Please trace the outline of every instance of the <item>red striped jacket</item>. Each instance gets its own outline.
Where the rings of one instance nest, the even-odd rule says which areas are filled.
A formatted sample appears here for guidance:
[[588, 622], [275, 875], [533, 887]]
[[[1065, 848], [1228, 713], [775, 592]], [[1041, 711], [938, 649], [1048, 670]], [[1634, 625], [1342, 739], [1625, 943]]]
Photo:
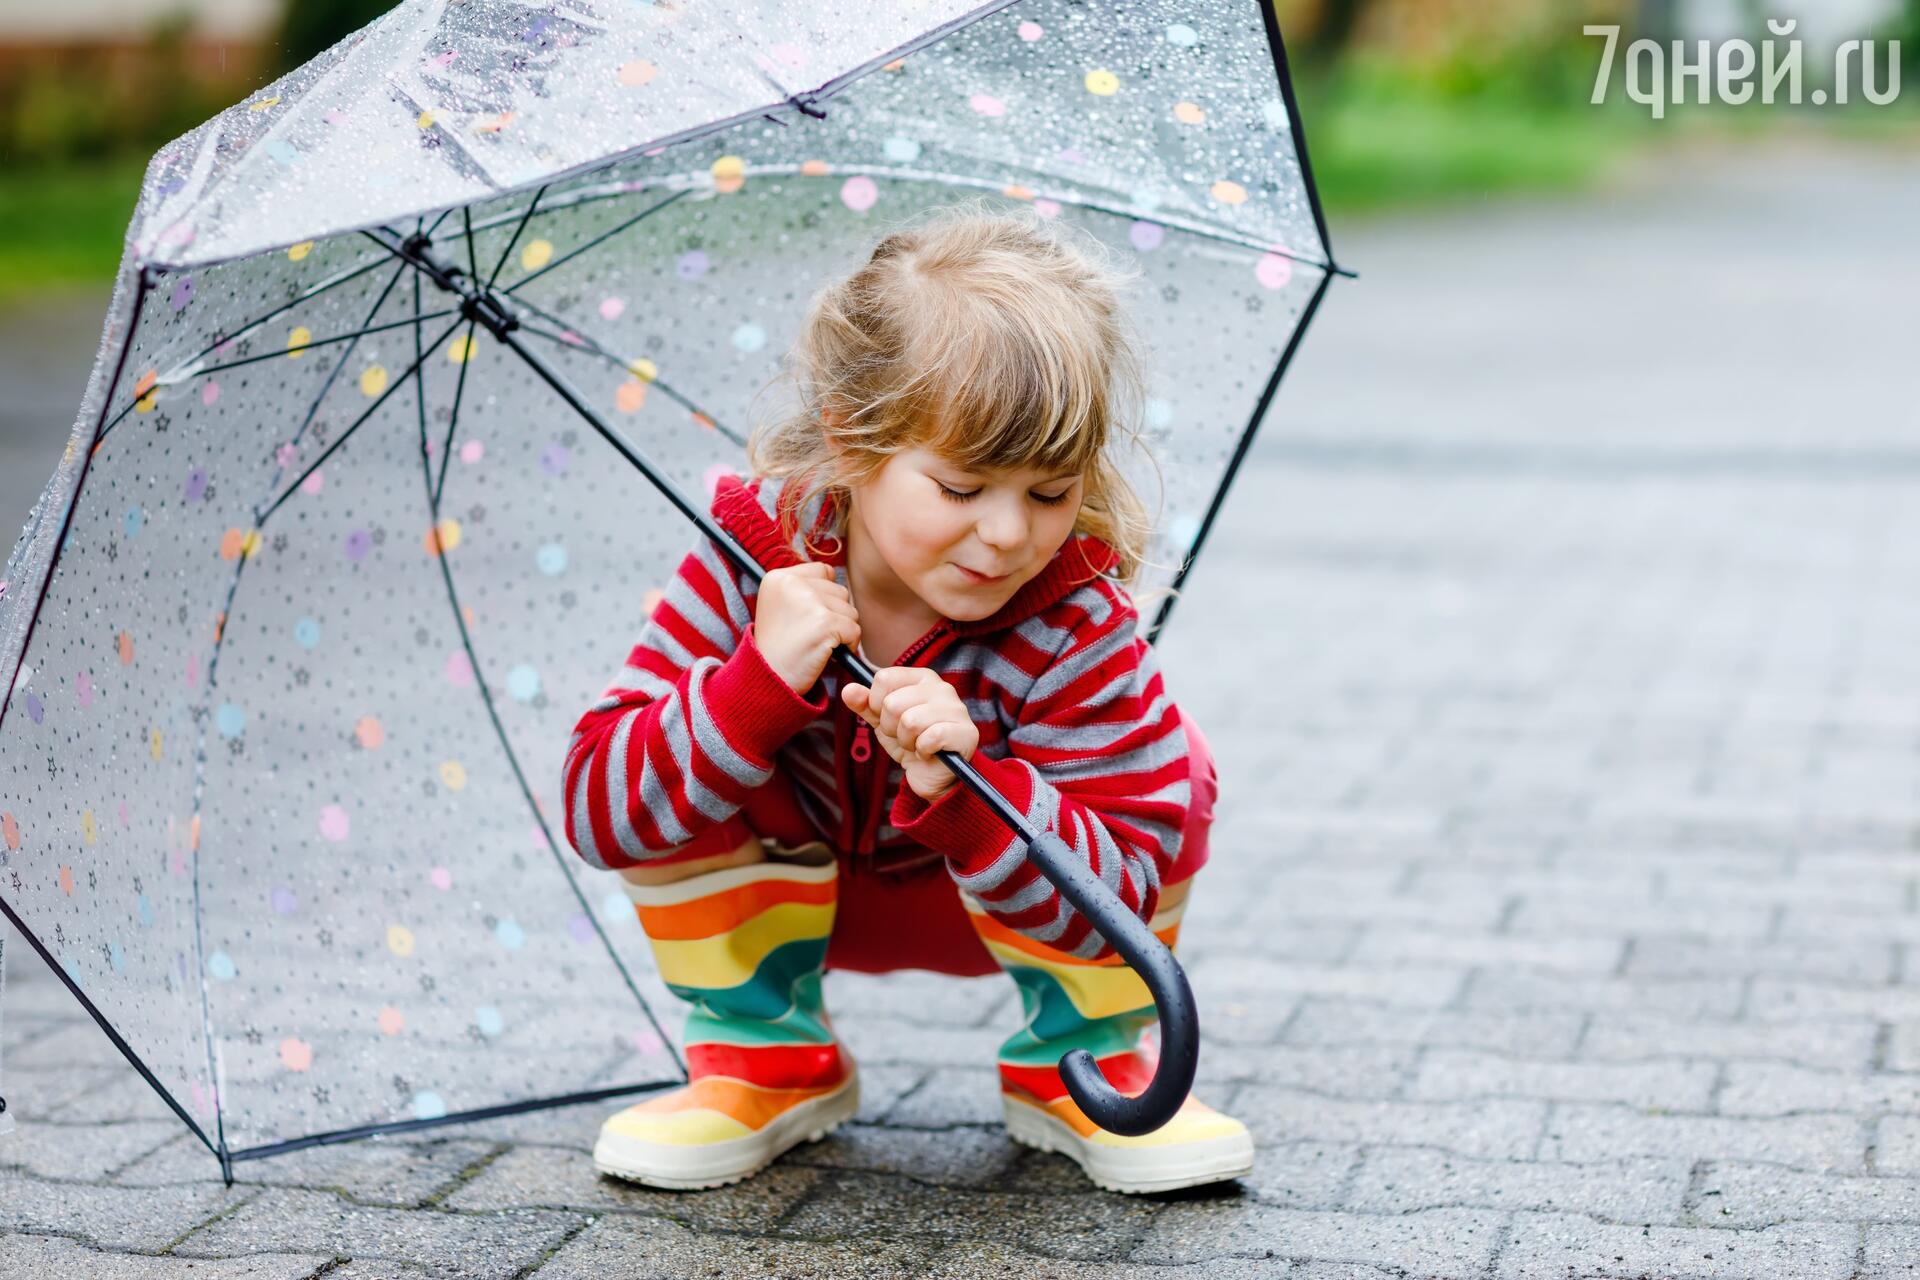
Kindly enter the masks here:
[[[842, 674], [831, 664], [811, 700], [795, 694], [768, 665], [753, 639], [755, 588], [705, 539], [682, 562], [613, 683], [579, 720], [566, 753], [563, 788], [568, 838], [585, 861], [610, 870], [642, 864], [734, 824], [749, 791], [770, 781], [778, 761], [823, 840], [882, 869], [945, 856], [951, 876], [1001, 922], [1027, 936], [1087, 959], [1112, 953], [1084, 919], [1027, 861], [1024, 848], [984, 804], [958, 784], [930, 804], [905, 785], [902, 772], [838, 698]], [[1154, 914], [1162, 877], [1179, 853], [1190, 797], [1187, 735], [1124, 589], [1094, 574], [1116, 559], [1111, 546], [1078, 534], [994, 615], [971, 623], [942, 619], [895, 661], [934, 669], [958, 691], [981, 734], [973, 765], [1037, 826], [1057, 833], [1143, 921]], [[717, 521], [768, 569], [801, 562], [805, 543], [781, 529], [813, 528], [817, 545], [830, 522], [818, 496], [802, 513], [781, 507], [782, 480], [767, 477], [749, 484], [723, 478], [711, 509]], [[825, 560], [845, 584], [844, 548], [830, 540]]]

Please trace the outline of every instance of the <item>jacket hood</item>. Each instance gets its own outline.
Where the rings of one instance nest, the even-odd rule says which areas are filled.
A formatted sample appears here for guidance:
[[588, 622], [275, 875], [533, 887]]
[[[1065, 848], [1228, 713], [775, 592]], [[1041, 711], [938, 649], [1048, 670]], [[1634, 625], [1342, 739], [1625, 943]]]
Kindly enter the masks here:
[[[844, 540], [825, 532], [834, 524], [829, 495], [816, 496], [805, 511], [796, 512], [782, 477], [760, 477], [748, 482], [733, 474], [720, 477], [710, 510], [717, 521], [766, 569], [791, 566], [808, 560], [802, 529], [813, 531], [817, 561], [843, 567], [846, 561]], [[1004, 630], [1044, 611], [1116, 564], [1120, 556], [1104, 539], [1077, 532], [1060, 548], [1042, 572], [1019, 588], [999, 610], [983, 619], [968, 621], [947, 620], [955, 634], [976, 635]], [[782, 534], [779, 523], [784, 517], [795, 532], [790, 538]]]

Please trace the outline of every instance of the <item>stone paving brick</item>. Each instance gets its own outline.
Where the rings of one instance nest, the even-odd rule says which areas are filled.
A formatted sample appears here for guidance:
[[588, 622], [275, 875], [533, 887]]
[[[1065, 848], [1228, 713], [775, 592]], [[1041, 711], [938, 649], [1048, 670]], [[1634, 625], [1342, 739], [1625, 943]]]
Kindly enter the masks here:
[[1489, 1012], [1523, 1012], [1576, 1009], [1658, 1013], [1681, 1017], [1730, 1018], [1740, 1008], [1743, 983], [1733, 980], [1579, 978], [1541, 973], [1484, 969], [1474, 973], [1463, 1002], [1467, 1009]]
[[942, 1026], [902, 1022], [891, 1017], [868, 1016], [856, 1010], [833, 1013], [835, 1032], [864, 1073], [870, 1067], [930, 1067], [975, 1063], [991, 1067], [998, 1045], [1019, 1026], [1018, 1019], [1010, 1014], [1001, 1025], [989, 1027]]
[[1315, 963], [1337, 962], [1349, 955], [1366, 926], [1360, 922], [1295, 921], [1278, 928], [1266, 921], [1258, 924], [1257, 946], [1250, 948], [1241, 940], [1249, 937], [1247, 926], [1237, 925], [1229, 929], [1210, 929], [1191, 912], [1187, 918], [1195, 927], [1183, 931], [1176, 954], [1183, 959], [1205, 957], [1210, 963], [1217, 954], [1249, 951], [1266, 959]]
[[[982, 1276], [1013, 1277], [1035, 1280], [1174, 1280], [1202, 1270], [1207, 1280], [1299, 1280], [1303, 1274], [1295, 1264], [1281, 1257], [1215, 1257], [1189, 1268], [1159, 1266], [1151, 1264], [1066, 1261], [1033, 1256], [1001, 1243], [964, 1242], [943, 1248], [916, 1280], [974, 1280]], [[1388, 1273], [1376, 1271], [1374, 1277], [1383, 1277]]]
[[1390, 928], [1370, 930], [1349, 958], [1353, 963], [1370, 966], [1434, 963], [1452, 966], [1511, 966], [1574, 973], [1607, 974], [1615, 970], [1626, 947], [1625, 940], [1593, 937], [1458, 933], [1449, 931]]
[[[0, 1057], [4, 1075], [0, 1080], [0, 1096], [5, 1096], [16, 1119], [33, 1118], [52, 1122], [94, 1124], [113, 1122], [104, 1112], [125, 1109], [127, 1102], [116, 1098], [119, 1091], [127, 1090], [130, 1079], [145, 1092], [152, 1093], [125, 1064], [57, 1069], [22, 1070], [17, 1067], [8, 1053]], [[156, 1099], [153, 1107], [141, 1099], [136, 1105], [141, 1114], [133, 1118], [143, 1123], [181, 1122]], [[108, 1105], [102, 1105], [101, 1099], [116, 1099]]]
[[1634, 1158], [1585, 1164], [1519, 1160], [1482, 1160], [1424, 1148], [1375, 1146], [1366, 1149], [1343, 1208], [1378, 1213], [1402, 1213], [1439, 1208], [1524, 1209], [1539, 1212], [1578, 1212], [1623, 1223], [1679, 1223], [1691, 1165], [1683, 1158]]
[[1824, 1019], [1867, 1018], [1885, 1022], [1920, 1021], [1920, 988], [1898, 987], [1883, 985], [1853, 985], [1768, 978], [1755, 979], [1747, 1015], [1757, 1020]]
[[1802, 1173], [1770, 1165], [1715, 1161], [1703, 1170], [1694, 1215], [1699, 1224], [1724, 1228], [1766, 1227], [1784, 1221], [1889, 1222], [1920, 1223], [1920, 1178]]
[[1811, 1171], [1864, 1172], [1865, 1138], [1861, 1122], [1853, 1117], [1826, 1115], [1761, 1118], [1658, 1114], [1618, 1105], [1558, 1103], [1546, 1128], [1540, 1154], [1544, 1159], [1588, 1163], [1634, 1155], [1682, 1157], [1693, 1160], [1717, 1159], [1767, 1161]]
[[1240, 1204], [1224, 1199], [1197, 1199], [1168, 1203], [1133, 1256], [1137, 1262], [1199, 1263], [1226, 1254], [1273, 1253], [1300, 1260], [1363, 1263], [1370, 1266], [1399, 1267], [1423, 1277], [1469, 1277], [1484, 1273], [1506, 1215], [1476, 1210], [1447, 1209], [1388, 1215], [1319, 1212]]
[[970, 1240], [989, 1242], [1018, 1241], [1023, 1251], [1065, 1259], [1117, 1261], [1124, 1258], [1162, 1207], [1151, 1200], [1113, 1195], [1089, 1187], [1080, 1194], [1045, 1196], [1035, 1194], [974, 1191], [963, 1196], [947, 1195], [906, 1178], [855, 1172], [837, 1173], [778, 1226], [782, 1236], [926, 1241], [945, 1243]]
[[1277, 1000], [1288, 994], [1336, 995], [1372, 999], [1388, 1004], [1424, 1008], [1440, 1007], [1455, 999], [1465, 970], [1424, 965], [1416, 966], [1367, 968], [1274, 961], [1259, 957], [1215, 956], [1189, 974], [1197, 993], [1205, 990], [1216, 1000]]
[[569, 1149], [522, 1145], [502, 1154], [440, 1201], [442, 1208], [459, 1211], [544, 1210], [584, 1213], [626, 1212], [674, 1217], [690, 1225], [724, 1231], [750, 1230], [777, 1220], [822, 1183], [825, 1175], [817, 1170], [798, 1167], [785, 1158], [756, 1177], [725, 1187], [694, 1194], [654, 1189], [599, 1174], [587, 1154]]
[[[1397, 1094], [1415, 1059], [1412, 1047], [1341, 1046], [1321, 1047], [1285, 1044], [1250, 1046], [1203, 1044], [1201, 1081], [1211, 1082], [1206, 1068], [1209, 1063], [1215, 1068], [1214, 1080], [1296, 1087], [1344, 1096], [1379, 1097]], [[1202, 1018], [1210, 1016], [1203, 1008]]]
[[882, 1123], [893, 1126], [927, 1129], [939, 1129], [962, 1125], [1001, 1127], [1004, 1123], [997, 1071], [984, 1065], [979, 1068], [940, 1068], [928, 1072], [920, 1086], [902, 1095], [883, 1115]]
[[963, 1188], [991, 1188], [1005, 1185], [1024, 1150], [999, 1128], [922, 1130], [853, 1124], [845, 1125], [821, 1141], [796, 1147], [781, 1159], [785, 1166], [822, 1170], [839, 1169], [896, 1174], [932, 1185]]
[[1572, 1053], [1585, 1021], [1579, 1012], [1479, 1013], [1452, 1011], [1417, 1011], [1360, 1001], [1308, 996], [1284, 1036], [1288, 1044], [1336, 1046], [1377, 1046], [1422, 1045], [1552, 1054]]
[[[1263, 996], [1249, 995], [1243, 990], [1230, 993], [1219, 999], [1210, 998], [1220, 984], [1208, 982], [1205, 996], [1196, 990], [1195, 997], [1207, 1025], [1206, 1048], [1220, 1046], [1229, 1049], [1269, 1045], [1278, 1039], [1299, 1006], [1302, 997], [1286, 993]], [[1233, 957], [1224, 955], [1213, 964], [1230, 967]]]
[[1843, 1071], [1814, 1069], [1782, 1064], [1745, 1062], [1729, 1064], [1718, 1108], [1723, 1114], [1768, 1116], [1817, 1111], [1865, 1113], [1899, 1112], [1920, 1113], [1920, 1076], [1881, 1073], [1861, 1075]]
[[1858, 1280], [1911, 1280], [1920, 1273], [1920, 1230], [1911, 1225], [1870, 1225], [1863, 1230], [1862, 1267], [1857, 1274]]
[[1801, 908], [1790, 905], [1782, 915], [1777, 935], [1782, 938], [1829, 938], [1834, 937], [1902, 944], [1920, 944], [1920, 916], [1889, 903], [1887, 909], [1879, 911]]
[[185, 1259], [97, 1250], [70, 1239], [50, 1236], [0, 1235], [0, 1275], [38, 1280], [305, 1280], [333, 1260], [327, 1255], [257, 1255], [228, 1260]]
[[1473, 1051], [1430, 1049], [1423, 1054], [1407, 1096], [1414, 1099], [1461, 1100], [1484, 1096], [1515, 1097], [1579, 1101], [1609, 1101], [1676, 1110], [1707, 1110], [1718, 1069], [1713, 1063], [1675, 1060], [1624, 1064], [1562, 1062]]
[[1883, 1065], [1886, 1070], [1906, 1072], [1920, 1071], [1920, 1023], [1902, 1023], [1891, 1027], [1888, 1032]]
[[1518, 1214], [1496, 1275], [1502, 1280], [1564, 1280], [1568, 1275], [1675, 1280], [1847, 1280], [1853, 1274], [1856, 1240], [1854, 1229], [1837, 1225], [1793, 1224], [1743, 1233], [1659, 1226], [1636, 1226], [1601, 1223], [1583, 1216]]
[[244, 1254], [276, 1252], [336, 1254], [361, 1261], [410, 1263], [444, 1275], [502, 1277], [532, 1264], [589, 1222], [586, 1215], [543, 1212], [447, 1213], [358, 1206], [327, 1193], [271, 1188], [251, 1193], [245, 1203], [174, 1245], [173, 1252], [184, 1257], [228, 1258]]
[[1537, 895], [1557, 898], [1575, 893], [1589, 893], [1614, 900], [1625, 899], [1640, 903], [1654, 902], [1659, 894], [1656, 873], [1646, 866], [1616, 865], [1611, 859], [1599, 859], [1589, 856], [1555, 859], [1537, 853], [1524, 863], [1506, 866], [1462, 865], [1450, 857], [1423, 862], [1404, 886], [1408, 892], [1458, 895], [1495, 894], [1523, 900]]
[[[235, 1186], [271, 1186], [329, 1191], [362, 1203], [406, 1207], [420, 1205], [470, 1167], [496, 1151], [496, 1144], [469, 1139], [462, 1129], [460, 1137], [389, 1137], [364, 1143], [312, 1148], [265, 1160], [240, 1162], [234, 1166]], [[112, 1181], [123, 1186], [163, 1186], [204, 1183], [221, 1177], [217, 1159], [189, 1133], [122, 1168]]]
[[162, 1189], [120, 1188], [84, 1183], [45, 1181], [11, 1171], [0, 1171], [0, 1235], [11, 1232], [71, 1235], [93, 1245], [113, 1249], [157, 1251], [221, 1212], [240, 1206], [259, 1193], [249, 1188], [224, 1189], [216, 1180], [211, 1185]]
[[218, 1171], [215, 1157], [178, 1122], [145, 1121], [116, 1125], [54, 1125], [23, 1117], [12, 1136], [0, 1142], [0, 1168], [12, 1169], [35, 1178], [60, 1181], [100, 1181], [163, 1146], [183, 1140], [192, 1143], [208, 1168]]
[[1835, 939], [1769, 942], [1751, 942], [1660, 937], [1637, 937], [1622, 970], [1626, 976], [1682, 978], [1741, 976], [1752, 974], [1814, 978], [1849, 983], [1887, 982], [1894, 976], [1895, 950], [1892, 944]]
[[1889, 1115], [1877, 1123], [1875, 1171], [1883, 1174], [1920, 1176], [1920, 1117], [1905, 1115]]
[[123, 1067], [127, 1061], [105, 1034], [74, 1002], [69, 1019], [48, 1026], [41, 1034], [10, 1045], [6, 1060], [9, 1073], [45, 1070], [62, 1071], [93, 1067]]
[[1358, 1163], [1362, 1148], [1354, 1142], [1290, 1141], [1263, 1141], [1256, 1146], [1253, 1172], [1238, 1181], [1266, 1204], [1284, 1208], [1332, 1210], [1341, 1207], [1343, 1189]]
[[1248, 1085], [1234, 1097], [1230, 1109], [1254, 1134], [1257, 1144], [1305, 1139], [1329, 1142], [1425, 1144], [1473, 1156], [1530, 1158], [1546, 1115], [1547, 1103], [1517, 1100], [1492, 1100], [1469, 1103], [1346, 1100], [1302, 1090]]
[[1264, 927], [1280, 933], [1302, 927], [1320, 927], [1339, 922], [1376, 926], [1393, 922], [1416, 926], [1468, 929], [1491, 929], [1506, 910], [1506, 896], [1490, 892], [1483, 894], [1440, 897], [1410, 895], [1404, 892], [1385, 896], [1344, 897], [1329, 895], [1304, 899], [1282, 894], [1261, 894], [1251, 918], [1257, 918]]
[[536, 1271], [540, 1280], [686, 1280], [692, 1277], [775, 1276], [788, 1280], [909, 1280], [926, 1274], [932, 1250], [924, 1243], [866, 1238], [854, 1244], [839, 1236], [813, 1241], [703, 1232], [663, 1219], [611, 1216], [602, 1218], [563, 1246]]
[[1642, 935], [1690, 936], [1717, 939], [1762, 939], [1771, 932], [1776, 912], [1772, 906], [1744, 904], [1700, 904], [1626, 895], [1571, 894], [1558, 896], [1529, 896], [1512, 917], [1511, 926], [1516, 931], [1530, 933], [1618, 934], [1629, 921], [1633, 932]]
[[1871, 1063], [1879, 1027], [1871, 1021], [1823, 1022], [1812, 1028], [1797, 1023], [1757, 1023], [1647, 1016], [1626, 1012], [1595, 1012], [1578, 1049], [1580, 1057], [1598, 1059], [1639, 1059], [1668, 1056], [1738, 1059], [1747, 1058], [1797, 1061], [1803, 1065], [1863, 1070]]

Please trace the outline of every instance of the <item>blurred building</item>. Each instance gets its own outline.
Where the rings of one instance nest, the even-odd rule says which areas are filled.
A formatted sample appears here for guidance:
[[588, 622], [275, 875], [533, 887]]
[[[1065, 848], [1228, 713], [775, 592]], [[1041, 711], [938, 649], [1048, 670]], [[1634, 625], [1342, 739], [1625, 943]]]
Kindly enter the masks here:
[[269, 77], [269, 39], [281, 12], [280, 0], [0, 0], [0, 159], [33, 163], [148, 150], [188, 129]]

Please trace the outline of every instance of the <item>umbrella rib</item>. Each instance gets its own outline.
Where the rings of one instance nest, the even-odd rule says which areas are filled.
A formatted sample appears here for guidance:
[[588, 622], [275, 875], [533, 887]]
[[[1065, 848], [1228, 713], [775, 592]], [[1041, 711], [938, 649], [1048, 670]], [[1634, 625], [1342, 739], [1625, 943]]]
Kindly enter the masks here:
[[[389, 385], [373, 403], [289, 485], [284, 489], [271, 505], [256, 513], [256, 527], [263, 528], [268, 518], [298, 490], [301, 483], [356, 432], [414, 372], [419, 361]], [[435, 350], [460, 324], [462, 320], [457, 319], [436, 336], [428, 351]]]
[[[188, 364], [203, 358], [225, 343], [239, 338], [277, 316], [324, 292], [357, 278], [382, 265], [384, 258], [374, 257], [365, 263], [315, 285], [292, 300], [244, 324], [234, 333], [203, 349], [190, 358]], [[130, 398], [101, 432], [102, 440], [136, 406], [139, 396]]]
[[[569, 327], [569, 332], [574, 332], [580, 341], [573, 341], [561, 334], [552, 333], [522, 321], [520, 326], [523, 331], [562, 346], [578, 350], [584, 349], [625, 370], [631, 372], [631, 363], [606, 349], [594, 339]], [[745, 448], [745, 440], [730, 428], [725, 426], [684, 394], [656, 376], [652, 381], [662, 392], [705, 422], [712, 424], [714, 430], [737, 446]], [[556, 323], [567, 322], [521, 299], [517, 299], [520, 305]]]
[[469, 265], [469, 279], [478, 280], [478, 269], [475, 230], [471, 217], [471, 206], [463, 206], [461, 210], [465, 227], [465, 236]]
[[[477, 322], [470, 319], [464, 341], [463, 354], [441, 456], [439, 474], [433, 488], [432, 498], [437, 510], [437, 504], [443, 491], [467, 375], [474, 351], [473, 343]], [[419, 275], [415, 273], [416, 289]]]
[[[1263, 253], [1274, 253], [1296, 263], [1350, 278], [1356, 273], [1336, 263], [1294, 253], [1288, 249], [1191, 218], [1161, 214], [1105, 202], [1071, 192], [1049, 189], [1035, 191], [1039, 197], [1118, 218], [1152, 221], [1198, 238]], [[593, 203], [620, 198], [651, 187], [694, 182], [695, 174], [672, 174], [641, 180], [632, 185], [625, 181], [579, 188], [553, 197], [542, 206], [542, 213], [554, 213]], [[855, 172], [876, 177], [932, 181], [938, 184], [994, 192], [1003, 191], [1005, 183], [895, 165], [836, 165], [834, 174]], [[804, 176], [799, 165], [789, 164], [755, 165], [749, 174]], [[473, 225], [476, 231], [503, 225], [518, 215], [509, 214]], [[699, 189], [692, 184], [679, 188], [690, 194]]]
[[[197, 376], [305, 352], [312, 349], [349, 341], [357, 342], [361, 337], [402, 327], [414, 321], [409, 319], [368, 326], [361, 329], [312, 340], [281, 350], [276, 350], [194, 370], [190, 376]], [[427, 320], [453, 314], [457, 309], [448, 308], [420, 317]]]
[[23, 920], [4, 899], [0, 897], [0, 910], [80, 1003], [113, 1044], [199, 1140], [212, 1152], [219, 1155], [219, 1149], [199, 1124], [166, 1087], [55, 958]]
[[[689, 1070], [605, 932], [562, 855], [501, 720], [467, 626], [445, 546], [439, 546], [440, 498], [427, 448], [428, 434], [423, 367], [427, 355], [420, 349], [420, 326], [416, 324], [413, 337], [418, 355], [409, 376], [414, 385], [420, 435], [422, 472], [434, 533], [437, 561], [461, 644], [475, 677], [474, 683], [503, 752], [560, 873], [618, 973], [685, 1077]], [[420, 311], [421, 273], [415, 270], [413, 277], [415, 311]], [[447, 435], [449, 451], [457, 423], [457, 410]], [[403, 258], [402, 269], [409, 265]]]
[[559, 267], [689, 194], [691, 187], [673, 193], [663, 200], [570, 250], [559, 258], [505, 287], [501, 292], [514, 295], [517, 290]]
[[1260, 394], [1223, 476], [1215, 491], [1191, 545], [1186, 551], [1147, 634], [1148, 644], [1155, 643], [1169, 619], [1181, 586], [1198, 557], [1242, 462], [1248, 453], [1285, 373], [1334, 277], [1332, 273], [1324, 273], [1321, 278]]
[[548, 186], [544, 185], [537, 190], [494, 266], [484, 287], [484, 291], [491, 292], [502, 268], [510, 256], [526, 226], [534, 214], [542, 198], [548, 190]]
[[[329, 371], [319, 391], [312, 399], [306, 412], [288, 444], [298, 445], [317, 414], [319, 407], [343, 371], [358, 341], [358, 336]], [[399, 275], [396, 271], [367, 312], [366, 321], [370, 321], [379, 311], [398, 282]]]

